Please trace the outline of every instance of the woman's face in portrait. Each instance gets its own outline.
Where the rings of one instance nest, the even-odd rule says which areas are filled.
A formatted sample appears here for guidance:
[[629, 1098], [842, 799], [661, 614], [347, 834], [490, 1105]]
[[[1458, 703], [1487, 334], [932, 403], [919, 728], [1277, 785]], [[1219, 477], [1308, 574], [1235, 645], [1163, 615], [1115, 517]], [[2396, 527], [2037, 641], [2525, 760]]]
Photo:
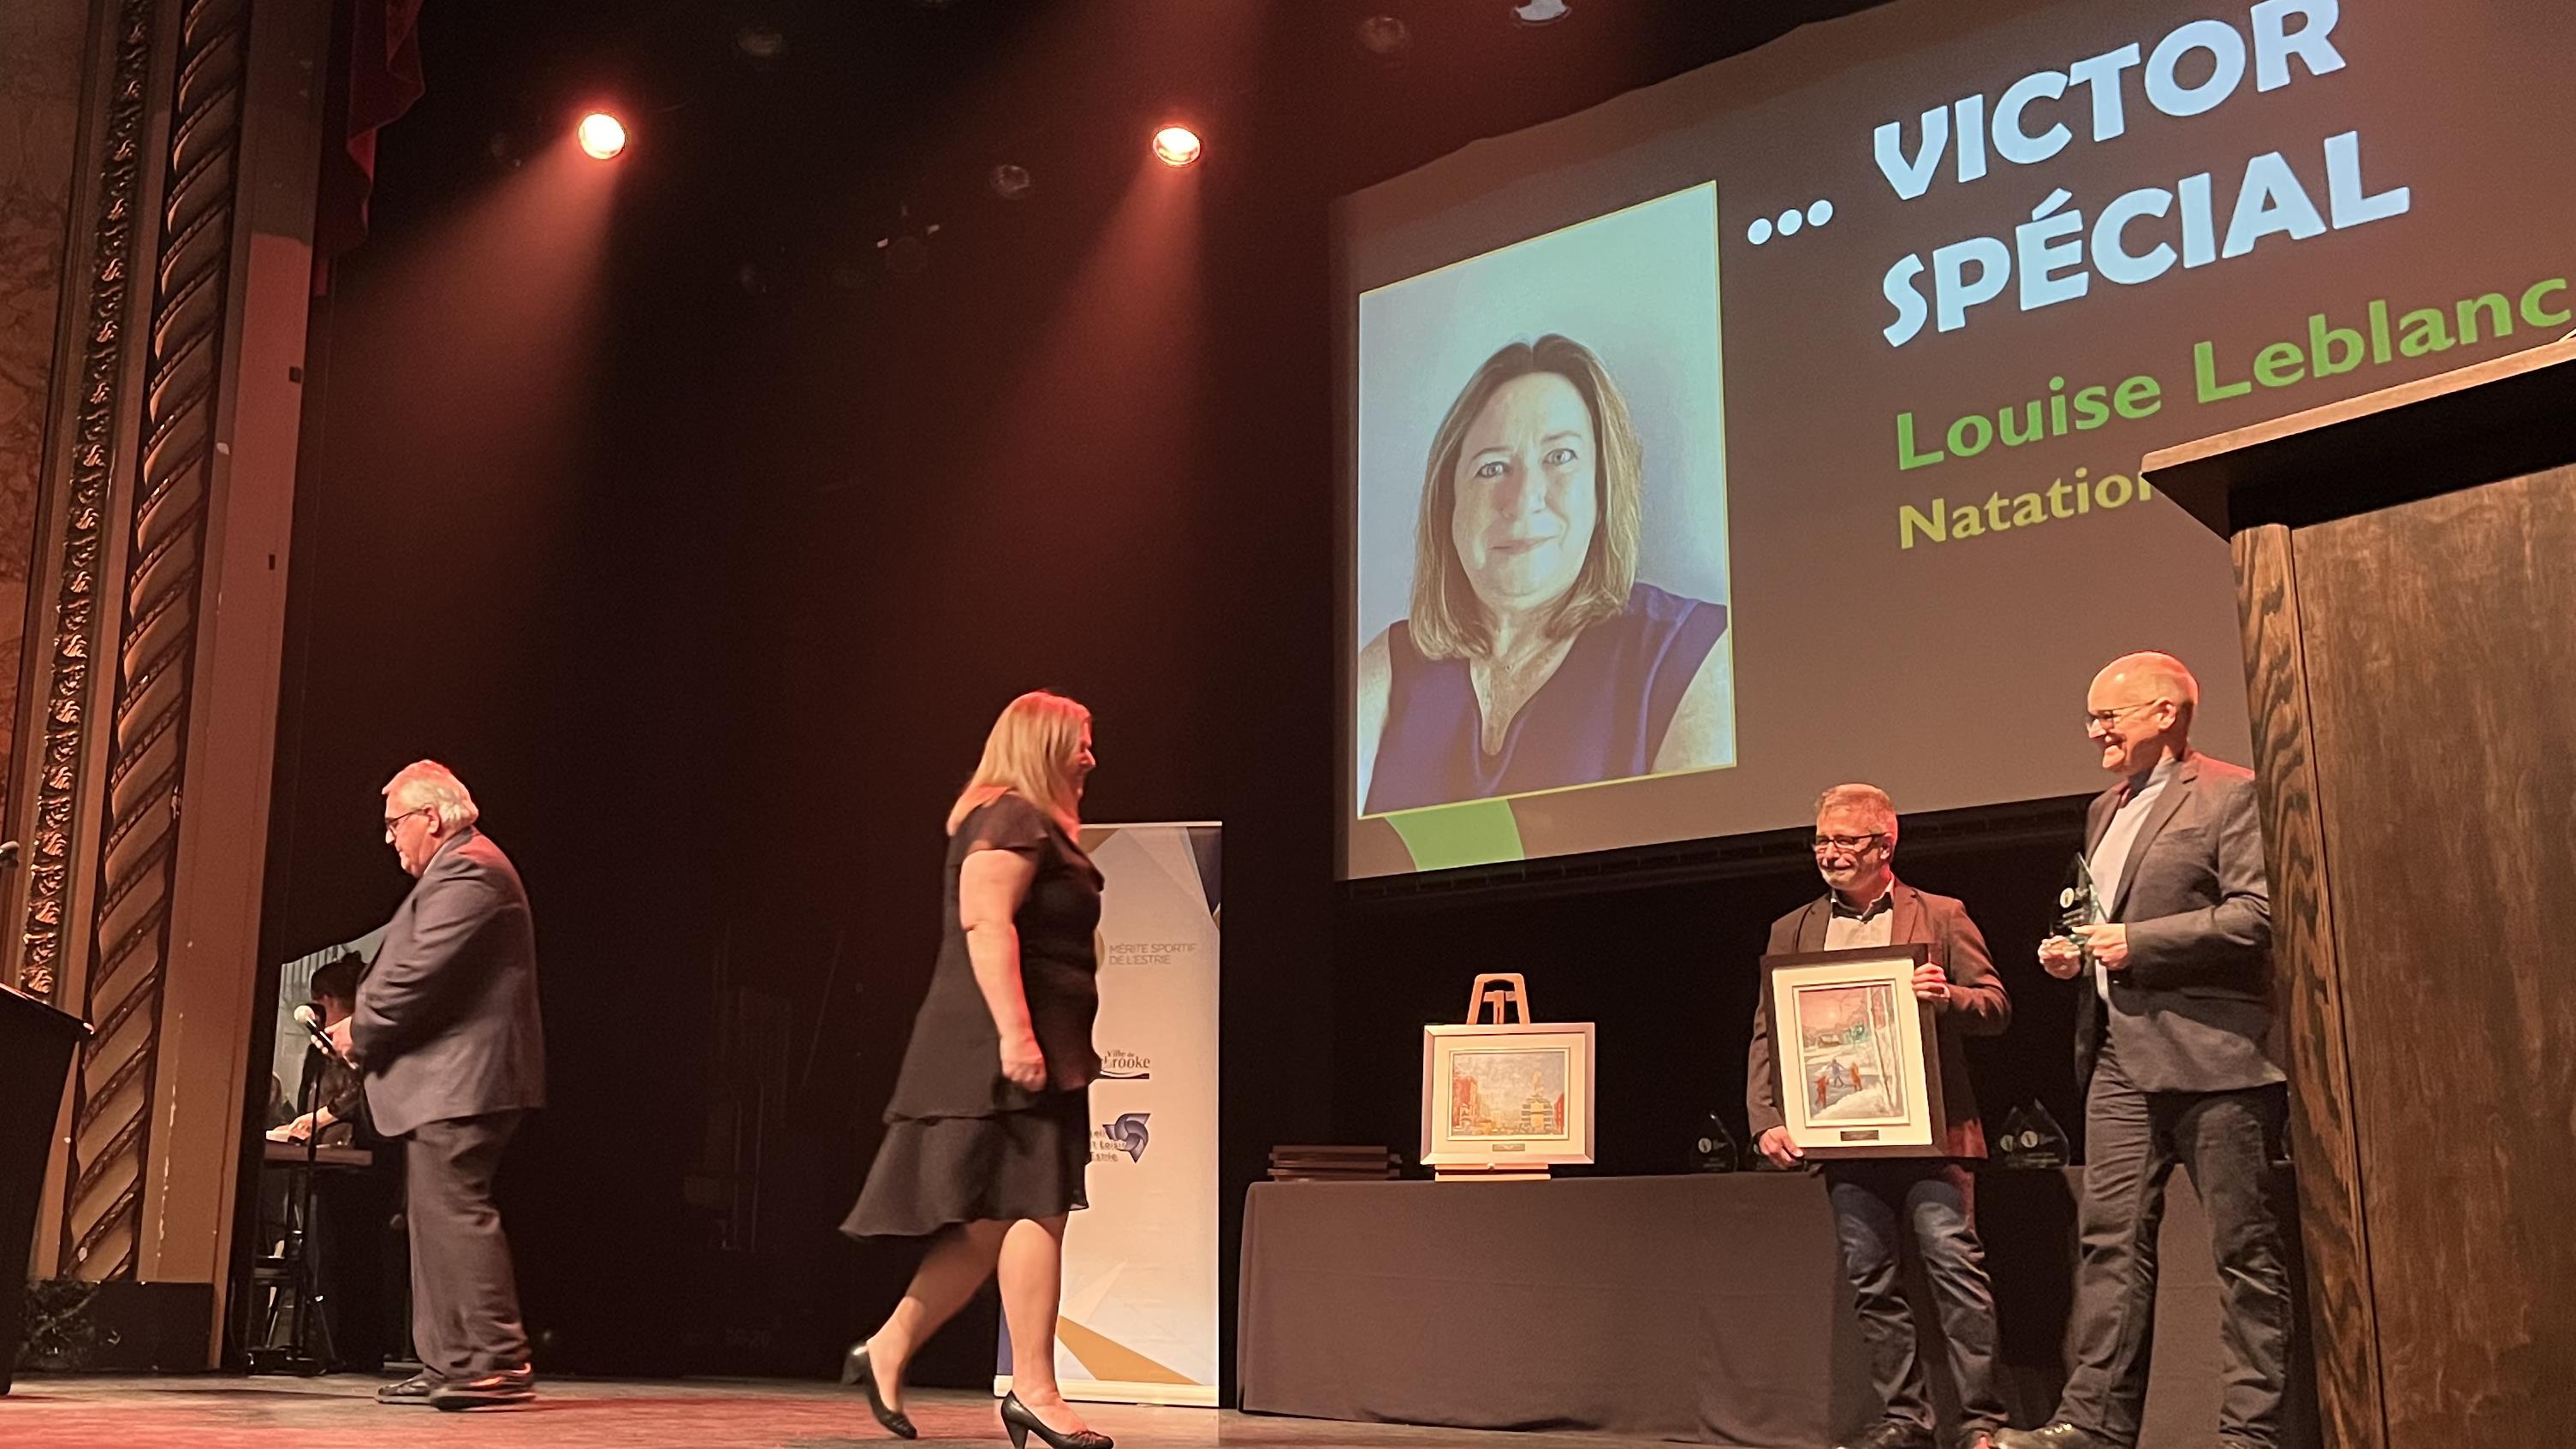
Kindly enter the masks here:
[[1477, 595], [1489, 608], [1522, 609], [1545, 606], [1568, 592], [1580, 574], [1597, 525], [1598, 500], [1595, 432], [1589, 408], [1571, 380], [1551, 372], [1517, 378], [1498, 389], [1466, 430], [1453, 479], [1452, 544]]

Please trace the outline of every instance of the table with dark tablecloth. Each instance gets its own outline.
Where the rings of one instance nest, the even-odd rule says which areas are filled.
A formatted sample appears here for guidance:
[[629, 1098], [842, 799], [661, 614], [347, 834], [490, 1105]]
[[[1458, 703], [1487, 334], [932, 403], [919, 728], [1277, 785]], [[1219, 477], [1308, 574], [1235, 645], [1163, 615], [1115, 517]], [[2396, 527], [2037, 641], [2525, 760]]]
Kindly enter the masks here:
[[[1243, 1409], [1324, 1418], [1489, 1428], [1583, 1430], [1731, 1445], [1810, 1449], [1867, 1424], [1878, 1412], [1820, 1178], [1806, 1172], [1505, 1182], [1268, 1182], [1251, 1187], [1243, 1227], [1238, 1361]], [[1999, 1304], [2004, 1389], [2016, 1423], [2035, 1423], [2054, 1405], [2070, 1290], [2075, 1171], [1981, 1173], [1978, 1205]], [[2178, 1173], [2164, 1226], [2150, 1411], [2139, 1449], [2207, 1445], [2216, 1427], [2219, 1305], [2204, 1216]], [[1926, 1343], [1936, 1397], [1949, 1424], [1955, 1405], [1938, 1350]], [[2312, 1414], [2300, 1413], [2285, 1444], [2313, 1443]]]

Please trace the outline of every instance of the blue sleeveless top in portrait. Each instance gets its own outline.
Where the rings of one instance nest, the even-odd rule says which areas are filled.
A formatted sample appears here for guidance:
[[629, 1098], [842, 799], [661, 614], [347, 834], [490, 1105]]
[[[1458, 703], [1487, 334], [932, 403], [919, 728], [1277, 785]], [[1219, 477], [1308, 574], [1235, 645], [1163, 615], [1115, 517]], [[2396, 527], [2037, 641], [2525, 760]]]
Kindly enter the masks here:
[[1690, 683], [1728, 626], [1725, 606], [1678, 596], [1643, 583], [1634, 586], [1625, 612], [1589, 626], [1576, 638], [1558, 669], [1514, 717], [1498, 753], [1488, 757], [1481, 748], [1481, 719], [1466, 659], [1425, 660], [1411, 642], [1409, 624], [1400, 620], [1387, 631], [1390, 676], [1387, 712], [1364, 812], [1369, 814], [1646, 775]]

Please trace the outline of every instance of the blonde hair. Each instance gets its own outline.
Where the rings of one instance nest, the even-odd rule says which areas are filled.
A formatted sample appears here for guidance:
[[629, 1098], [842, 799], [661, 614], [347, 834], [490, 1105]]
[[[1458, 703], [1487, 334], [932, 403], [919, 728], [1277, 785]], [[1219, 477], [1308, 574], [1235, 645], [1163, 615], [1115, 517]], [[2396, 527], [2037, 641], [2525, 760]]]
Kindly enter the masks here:
[[1415, 648], [1428, 660], [1488, 653], [1493, 643], [1493, 622], [1467, 579], [1450, 534], [1455, 507], [1455, 474], [1468, 429], [1502, 386], [1526, 376], [1549, 373], [1566, 379], [1586, 403], [1595, 431], [1598, 519], [1582, 570], [1547, 622], [1551, 632], [1563, 636], [1625, 611], [1636, 577], [1641, 521], [1643, 450], [1624, 400], [1603, 364], [1589, 348], [1559, 334], [1547, 334], [1532, 342], [1511, 342], [1488, 358], [1457, 397], [1435, 433], [1427, 462], [1417, 529], [1417, 553], [1408, 627]]
[[1043, 689], [1022, 694], [1005, 707], [989, 733], [980, 763], [948, 814], [946, 830], [953, 834], [971, 812], [1005, 793], [1016, 793], [1057, 819], [1069, 833], [1078, 829], [1078, 798], [1071, 767], [1081, 748], [1083, 732], [1091, 716], [1088, 709], [1072, 699]]
[[466, 787], [451, 769], [435, 761], [422, 760], [401, 768], [381, 791], [390, 802], [432, 812], [445, 830], [450, 831], [474, 824], [479, 819], [479, 811]]

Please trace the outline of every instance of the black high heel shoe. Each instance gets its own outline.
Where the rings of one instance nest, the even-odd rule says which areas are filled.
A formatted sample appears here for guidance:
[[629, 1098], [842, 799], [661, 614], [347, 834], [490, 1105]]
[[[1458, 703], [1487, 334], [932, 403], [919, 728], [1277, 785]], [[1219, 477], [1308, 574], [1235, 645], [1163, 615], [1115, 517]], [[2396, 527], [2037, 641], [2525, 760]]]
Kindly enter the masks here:
[[877, 1380], [870, 1362], [866, 1342], [862, 1341], [848, 1349], [839, 1380], [845, 1386], [863, 1386], [872, 1414], [882, 1427], [899, 1438], [910, 1440], [918, 1437], [918, 1431], [907, 1415], [899, 1410], [889, 1408], [880, 1395]]
[[1018, 1399], [1015, 1392], [1006, 1395], [1000, 1404], [1000, 1417], [1014, 1449], [1023, 1449], [1030, 1434], [1034, 1432], [1049, 1449], [1115, 1449], [1112, 1437], [1088, 1429], [1062, 1433], [1052, 1430]]

